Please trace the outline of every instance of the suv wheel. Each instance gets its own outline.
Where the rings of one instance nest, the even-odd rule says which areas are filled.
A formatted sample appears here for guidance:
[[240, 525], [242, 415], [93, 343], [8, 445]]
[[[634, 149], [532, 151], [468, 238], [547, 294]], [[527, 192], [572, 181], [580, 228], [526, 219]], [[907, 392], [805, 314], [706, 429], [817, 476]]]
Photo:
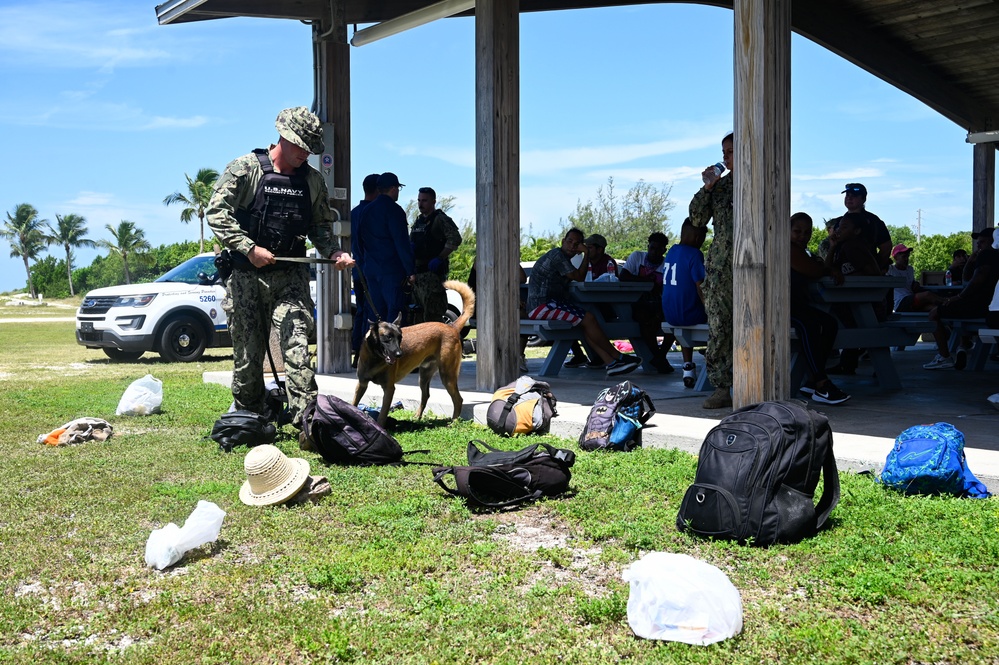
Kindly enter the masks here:
[[143, 355], [144, 351], [126, 351], [111, 347], [105, 347], [101, 350], [113, 361], [118, 362], [129, 362], [137, 360]]
[[159, 347], [160, 355], [166, 360], [172, 362], [194, 362], [201, 358], [207, 346], [207, 339], [203, 328], [197, 320], [189, 316], [179, 316], [169, 321], [162, 330]]

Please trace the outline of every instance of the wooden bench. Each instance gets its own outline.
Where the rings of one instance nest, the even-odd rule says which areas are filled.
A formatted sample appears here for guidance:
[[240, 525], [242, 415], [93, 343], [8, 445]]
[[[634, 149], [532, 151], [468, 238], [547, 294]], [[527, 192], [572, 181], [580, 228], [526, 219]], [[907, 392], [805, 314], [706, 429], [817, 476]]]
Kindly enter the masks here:
[[[709, 329], [707, 323], [688, 326], [673, 326], [668, 323], [662, 323], [662, 332], [673, 334], [680, 346], [691, 348], [706, 346], [709, 336]], [[713, 387], [707, 377], [707, 371], [706, 360], [702, 358], [701, 362], [697, 363], [697, 373], [693, 389], [699, 391], [711, 390]]]
[[[891, 320], [883, 322], [875, 328], [840, 328], [834, 343], [835, 349], [858, 348], [869, 348], [880, 386], [885, 389], [898, 389], [902, 387], [890, 355], [890, 348], [914, 344], [922, 334], [934, 331], [935, 324], [927, 320], [921, 320]], [[672, 332], [682, 346], [696, 347], [706, 345], [709, 335], [708, 324], [692, 326], [675, 326], [665, 323], [662, 327], [665, 332]], [[807, 366], [793, 328], [790, 332], [791, 348], [790, 368], [791, 372], [791, 384], [795, 389], [801, 385], [807, 373]], [[711, 386], [707, 378], [706, 362], [698, 363], [698, 375], [694, 385], [696, 390], [709, 390]]]
[[987, 361], [995, 341], [988, 332], [983, 336], [983, 330], [990, 331], [985, 326], [985, 319], [943, 319], [943, 324], [950, 328], [951, 332], [948, 342], [948, 349], [953, 357], [960, 348], [963, 338], [969, 336], [974, 338], [973, 346], [970, 353], [968, 368], [978, 371], [983, 370]]

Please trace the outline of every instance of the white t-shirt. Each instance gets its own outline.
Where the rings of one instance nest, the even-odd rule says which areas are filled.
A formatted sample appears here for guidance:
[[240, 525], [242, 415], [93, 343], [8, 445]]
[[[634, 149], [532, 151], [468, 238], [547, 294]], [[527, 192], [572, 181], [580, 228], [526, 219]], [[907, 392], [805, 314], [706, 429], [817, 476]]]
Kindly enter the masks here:
[[627, 271], [632, 275], [638, 277], [645, 277], [649, 275], [654, 275], [654, 281], [658, 284], [662, 284], [665, 261], [665, 256], [656, 266], [647, 262], [648, 251], [634, 251], [627, 259], [622, 269]]
[[893, 264], [888, 267], [886, 274], [891, 277], [906, 277], [906, 287], [899, 287], [894, 289], [894, 309], [898, 309], [900, 303], [904, 298], [913, 294], [911, 286], [915, 280], [913, 267], [910, 264], [904, 271], [899, 269], [896, 265]]

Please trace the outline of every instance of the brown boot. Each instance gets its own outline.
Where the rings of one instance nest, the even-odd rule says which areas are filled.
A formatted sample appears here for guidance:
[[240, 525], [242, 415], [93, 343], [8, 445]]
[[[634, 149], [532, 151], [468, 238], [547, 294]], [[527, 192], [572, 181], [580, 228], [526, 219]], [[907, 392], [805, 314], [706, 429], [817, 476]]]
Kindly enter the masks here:
[[703, 402], [702, 407], [705, 409], [716, 409], [728, 407], [731, 407], [733, 403], [729, 388], [719, 387], [715, 389], [714, 393]]
[[304, 451], [318, 452], [318, 450], [310, 439], [306, 435], [304, 431], [299, 431], [298, 436], [298, 440], [300, 449]]

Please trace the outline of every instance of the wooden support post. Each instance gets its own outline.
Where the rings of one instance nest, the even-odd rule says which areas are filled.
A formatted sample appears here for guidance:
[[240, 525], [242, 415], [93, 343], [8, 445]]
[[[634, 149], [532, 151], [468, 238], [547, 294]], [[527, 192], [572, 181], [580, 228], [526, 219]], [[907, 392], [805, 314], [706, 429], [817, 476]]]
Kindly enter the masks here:
[[[331, 15], [313, 25], [313, 41], [316, 70], [315, 93], [320, 120], [333, 124], [332, 141], [328, 135], [326, 152], [333, 157], [333, 186], [329, 188], [330, 204], [333, 214], [345, 223], [341, 227], [349, 230], [350, 138], [350, 57], [345, 16], [345, 0], [331, 0]], [[320, 374], [327, 374], [351, 371], [351, 329], [335, 327], [336, 313], [350, 314], [350, 271], [336, 271], [330, 266], [322, 266], [318, 272], [317, 333], [317, 369]], [[339, 238], [341, 249], [350, 252], [350, 237], [342, 234]], [[334, 188], [344, 190], [345, 194], [342, 198], [334, 196]]]
[[477, 389], [491, 391], [515, 379], [518, 374], [519, 348], [519, 242], [520, 238], [519, 131], [519, 0], [480, 0], [475, 7], [476, 167], [477, 298]]
[[762, 401], [788, 398], [790, 392], [789, 327], [789, 234], [788, 225], [790, 202], [790, 92], [791, 0], [735, 0], [735, 142], [734, 171], [734, 359], [733, 402], [735, 408]]
[[996, 188], [995, 171], [995, 161], [996, 143], [979, 143], [973, 146], [973, 231], [976, 232], [982, 229], [994, 226], [995, 214], [995, 192]]

